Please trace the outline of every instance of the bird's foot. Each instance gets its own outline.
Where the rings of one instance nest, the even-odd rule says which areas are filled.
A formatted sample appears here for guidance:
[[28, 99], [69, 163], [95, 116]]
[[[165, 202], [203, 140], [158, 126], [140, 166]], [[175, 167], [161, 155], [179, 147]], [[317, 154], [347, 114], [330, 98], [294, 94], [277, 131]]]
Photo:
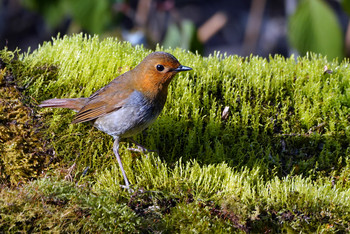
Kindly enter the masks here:
[[133, 193], [134, 193], [134, 191], [131, 187], [129, 184], [129, 186], [125, 185], [119, 185], [121, 188], [126, 189], [127, 189], [130, 194]]
[[159, 153], [159, 151], [157, 150], [150, 150], [145, 147], [137, 142], [130, 138], [129, 137], [129, 141], [130, 141], [138, 147], [136, 148], [126, 148], [129, 150], [135, 152], [143, 152], [141, 153], [156, 152], [158, 155]]
[[158, 150], [149, 150], [149, 149], [138, 146], [136, 147], [138, 148], [127, 148], [127, 150], [135, 152], [141, 152], [143, 153], [154, 152], [158, 154], [159, 154]]

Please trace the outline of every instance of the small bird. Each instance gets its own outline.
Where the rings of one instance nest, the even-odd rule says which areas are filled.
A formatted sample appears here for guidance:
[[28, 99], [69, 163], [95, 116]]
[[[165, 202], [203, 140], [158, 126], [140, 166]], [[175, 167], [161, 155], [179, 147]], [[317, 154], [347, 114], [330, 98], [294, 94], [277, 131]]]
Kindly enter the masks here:
[[155, 121], [161, 112], [166, 101], [169, 83], [178, 72], [192, 70], [192, 68], [181, 65], [173, 55], [163, 52], [153, 52], [144, 58], [144, 60], [133, 69], [117, 77], [108, 84], [87, 98], [57, 99], [50, 99], [42, 102], [38, 107], [66, 108], [74, 110], [77, 114], [71, 123], [80, 123], [89, 121], [93, 121], [93, 124], [97, 129], [106, 133], [114, 138], [113, 151], [116, 157], [125, 181], [125, 187], [131, 192], [130, 185], [122, 164], [119, 153], [119, 143], [122, 138], [129, 138], [142, 131]]

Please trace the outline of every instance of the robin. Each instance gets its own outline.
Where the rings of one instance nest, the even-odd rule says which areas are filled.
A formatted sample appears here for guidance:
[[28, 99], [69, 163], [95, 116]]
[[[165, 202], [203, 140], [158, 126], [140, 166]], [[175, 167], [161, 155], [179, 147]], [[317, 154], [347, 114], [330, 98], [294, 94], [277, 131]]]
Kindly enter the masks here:
[[133, 69], [119, 76], [87, 98], [57, 99], [51, 99], [43, 101], [39, 106], [40, 107], [66, 108], [74, 110], [78, 112], [72, 123], [78, 123], [92, 121], [94, 126], [99, 130], [104, 132], [110, 135], [114, 138], [113, 151], [116, 156], [119, 165], [125, 182], [125, 187], [131, 192], [130, 185], [122, 164], [119, 153], [119, 143], [122, 138], [130, 138], [143, 130], [156, 120], [163, 108], [166, 101], [168, 86], [175, 75], [179, 72], [192, 70], [192, 68], [181, 65], [173, 55], [163, 52], [154, 52], [145, 57], [144, 60]]

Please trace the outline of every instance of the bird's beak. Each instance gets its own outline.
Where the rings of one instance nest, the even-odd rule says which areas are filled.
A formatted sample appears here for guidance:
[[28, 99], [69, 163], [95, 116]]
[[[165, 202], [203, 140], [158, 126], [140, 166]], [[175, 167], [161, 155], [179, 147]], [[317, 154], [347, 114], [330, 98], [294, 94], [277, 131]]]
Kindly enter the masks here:
[[173, 70], [178, 72], [182, 71], [187, 71], [192, 70], [192, 68], [181, 65], [177, 68]]

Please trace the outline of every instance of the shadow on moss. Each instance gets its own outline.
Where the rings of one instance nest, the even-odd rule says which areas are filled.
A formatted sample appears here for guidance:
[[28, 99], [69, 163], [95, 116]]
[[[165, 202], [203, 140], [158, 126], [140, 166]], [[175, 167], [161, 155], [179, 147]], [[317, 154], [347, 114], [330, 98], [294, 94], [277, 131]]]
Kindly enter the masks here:
[[43, 137], [42, 128], [43, 119], [36, 111], [32, 104], [33, 102], [28, 96], [24, 95], [25, 88], [18, 86], [16, 78], [10, 67], [14, 66], [20, 66], [21, 62], [13, 58], [13, 52], [2, 51], [0, 55], [0, 146], [0, 179], [2, 183], [6, 183], [17, 184], [37, 177], [51, 166], [55, 160], [53, 149], [49, 146], [49, 142]]

